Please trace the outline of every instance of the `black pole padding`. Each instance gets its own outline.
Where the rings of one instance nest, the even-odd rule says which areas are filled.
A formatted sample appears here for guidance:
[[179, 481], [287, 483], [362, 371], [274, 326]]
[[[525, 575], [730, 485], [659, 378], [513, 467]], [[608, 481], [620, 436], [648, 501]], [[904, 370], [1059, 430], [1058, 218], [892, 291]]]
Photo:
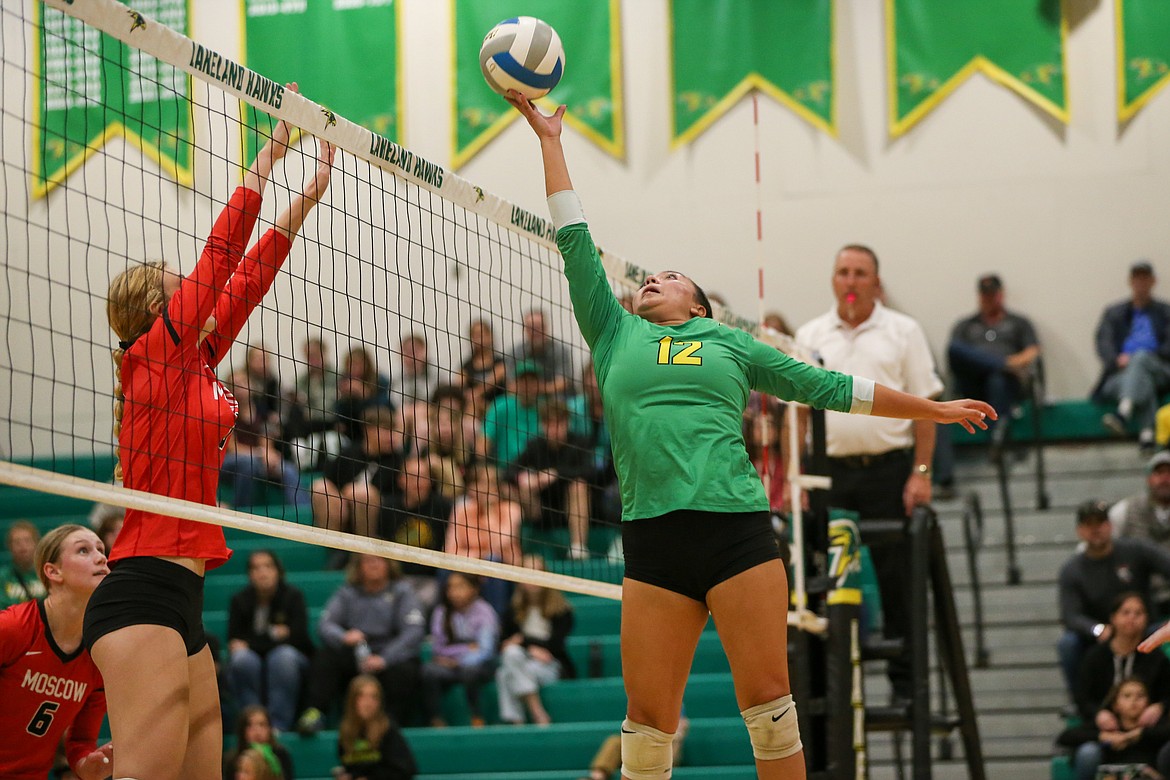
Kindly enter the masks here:
[[910, 659], [912, 691], [911, 706], [912, 758], [913, 763], [912, 776], [914, 780], [932, 780], [931, 739], [928, 594], [930, 587], [930, 533], [936, 517], [928, 506], [918, 506], [912, 512], [908, 526], [910, 541], [910, 612], [908, 644]]
[[825, 743], [828, 757], [826, 764], [827, 778], [834, 780], [853, 780], [856, 776], [858, 757], [864, 755], [864, 733], [860, 733], [861, 745], [856, 745], [854, 698], [858, 693], [854, 688], [861, 680], [861, 674], [854, 675], [854, 642], [860, 621], [860, 603], [839, 603], [828, 606], [829, 630], [825, 638], [826, 652], [826, 704], [827, 710]]
[[[829, 545], [828, 531], [829, 513], [828, 490], [811, 490], [809, 494], [809, 510], [805, 527], [806, 549], [814, 552], [825, 552]], [[811, 475], [830, 476], [829, 462], [827, 452], [825, 414], [824, 410], [812, 409], [810, 415], [810, 424], [811, 446], [806, 465], [806, 472]], [[824, 574], [823, 565], [817, 570], [820, 557], [814, 554], [805, 558], [809, 563], [808, 569], [809, 573]]]

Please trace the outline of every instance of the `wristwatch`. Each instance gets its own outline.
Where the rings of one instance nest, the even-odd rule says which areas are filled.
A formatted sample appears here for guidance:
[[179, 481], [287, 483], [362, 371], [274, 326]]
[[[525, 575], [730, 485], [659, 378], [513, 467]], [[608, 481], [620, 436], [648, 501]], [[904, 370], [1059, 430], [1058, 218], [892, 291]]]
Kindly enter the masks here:
[[930, 465], [923, 463], [915, 466], [915, 472], [925, 477], [930, 477], [932, 472]]
[[1100, 623], [1094, 625], [1092, 631], [1094, 637], [1096, 638], [1101, 636], [1105, 629], [1105, 625]]

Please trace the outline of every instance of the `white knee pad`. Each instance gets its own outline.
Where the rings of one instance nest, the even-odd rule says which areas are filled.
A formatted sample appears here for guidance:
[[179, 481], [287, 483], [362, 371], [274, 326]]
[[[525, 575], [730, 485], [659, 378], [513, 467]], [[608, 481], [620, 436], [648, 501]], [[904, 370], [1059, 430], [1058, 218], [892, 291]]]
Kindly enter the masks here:
[[670, 778], [672, 773], [672, 735], [642, 724], [635, 723], [627, 718], [621, 724], [622, 774], [630, 780], [664, 780]]
[[772, 760], [786, 758], [802, 750], [796, 708], [792, 695], [787, 695], [772, 701], [755, 706], [741, 712], [748, 730], [755, 758], [761, 760]]

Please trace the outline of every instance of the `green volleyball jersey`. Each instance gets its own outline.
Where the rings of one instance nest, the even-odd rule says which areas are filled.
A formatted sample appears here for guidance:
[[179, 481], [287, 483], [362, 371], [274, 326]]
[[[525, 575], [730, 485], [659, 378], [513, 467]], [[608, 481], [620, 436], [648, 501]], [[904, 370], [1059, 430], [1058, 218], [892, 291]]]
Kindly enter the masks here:
[[620, 483], [624, 520], [653, 517], [681, 509], [721, 512], [765, 511], [769, 506], [761, 481], [748, 456], [742, 433], [742, 417], [751, 389], [830, 410], [849, 411], [852, 404], [852, 377], [799, 362], [743, 332], [708, 318], [695, 318], [676, 326], [656, 325], [626, 311], [614, 297], [587, 226], [578, 222], [559, 229], [557, 236], [576, 318], [592, 353]]

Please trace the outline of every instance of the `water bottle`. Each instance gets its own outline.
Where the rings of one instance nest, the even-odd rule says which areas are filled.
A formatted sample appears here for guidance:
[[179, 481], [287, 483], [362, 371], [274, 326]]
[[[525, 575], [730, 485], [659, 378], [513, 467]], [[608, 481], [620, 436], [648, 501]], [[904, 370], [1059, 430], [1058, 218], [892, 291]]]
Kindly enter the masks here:
[[599, 678], [603, 676], [603, 666], [604, 668], [603, 654], [600, 642], [595, 640], [590, 643], [588, 663], [588, 673], [590, 678]]
[[364, 662], [370, 657], [372, 652], [368, 643], [363, 640], [354, 646], [354, 652], [357, 668], [359, 672], [364, 671]]

